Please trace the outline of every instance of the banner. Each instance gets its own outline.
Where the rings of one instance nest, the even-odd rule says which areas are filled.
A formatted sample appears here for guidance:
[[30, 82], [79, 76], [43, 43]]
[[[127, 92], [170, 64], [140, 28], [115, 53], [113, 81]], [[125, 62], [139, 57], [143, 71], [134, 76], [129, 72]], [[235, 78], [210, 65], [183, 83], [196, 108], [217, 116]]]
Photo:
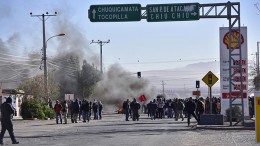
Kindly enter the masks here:
[[65, 100], [70, 101], [68, 100], [72, 100], [73, 102], [74, 98], [74, 94], [65, 94]]

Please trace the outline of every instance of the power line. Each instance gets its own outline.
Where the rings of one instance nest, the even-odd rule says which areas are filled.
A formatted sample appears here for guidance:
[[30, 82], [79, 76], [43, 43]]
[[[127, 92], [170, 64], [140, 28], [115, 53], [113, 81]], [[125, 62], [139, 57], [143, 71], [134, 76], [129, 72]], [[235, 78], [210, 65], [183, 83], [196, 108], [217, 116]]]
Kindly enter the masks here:
[[47, 63], [54, 66], [68, 70], [75, 71], [77, 71], [76, 67], [67, 66], [63, 65], [62, 66], [60, 65], [55, 64], [54, 62], [48, 61]]
[[[16, 58], [21, 58], [25, 60], [30, 60], [30, 58], [23, 56], [17, 56], [9, 54], [0, 53], [0, 55], [2, 55]], [[36, 60], [41, 60], [39, 59], [33, 59]]]
[[38, 65], [26, 64], [22, 62], [15, 62], [7, 60], [1, 60], [0, 58], [0, 62], [5, 62], [19, 65], [30, 66], [40, 66]]
[[193, 59], [181, 60], [167, 61], [158, 61], [144, 62], [139, 62], [141, 61], [137, 62], [121, 63], [119, 64], [150, 64], [165, 63], [180, 63], [185, 62], [198, 61], [209, 60], [213, 60], [215, 61], [220, 58], [208, 58], [206, 59]]

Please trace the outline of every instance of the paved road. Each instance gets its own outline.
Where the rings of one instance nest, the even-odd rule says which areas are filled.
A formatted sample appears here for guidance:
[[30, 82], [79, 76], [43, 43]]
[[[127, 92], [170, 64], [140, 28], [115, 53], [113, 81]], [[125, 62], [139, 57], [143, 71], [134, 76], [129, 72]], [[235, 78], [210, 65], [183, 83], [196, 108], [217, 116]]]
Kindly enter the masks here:
[[[55, 146], [73, 146], [77, 145], [94, 146], [171, 146], [195, 146], [199, 145], [224, 146], [232, 146], [236, 145], [247, 146], [253, 146], [258, 144], [255, 141], [255, 132], [252, 130], [221, 130], [197, 129], [195, 127], [188, 127], [186, 121], [174, 121], [173, 119], [151, 120], [146, 117], [146, 115], [142, 115], [140, 121], [124, 121], [124, 115], [113, 114], [115, 115], [105, 115], [102, 120], [93, 120], [88, 123], [62, 124], [56, 125], [54, 120], [44, 121], [33, 120], [31, 121], [14, 121], [15, 134], [20, 143], [19, 145], [24, 146], [52, 145]], [[11, 145], [11, 141], [7, 132], [4, 139], [5, 145]]]

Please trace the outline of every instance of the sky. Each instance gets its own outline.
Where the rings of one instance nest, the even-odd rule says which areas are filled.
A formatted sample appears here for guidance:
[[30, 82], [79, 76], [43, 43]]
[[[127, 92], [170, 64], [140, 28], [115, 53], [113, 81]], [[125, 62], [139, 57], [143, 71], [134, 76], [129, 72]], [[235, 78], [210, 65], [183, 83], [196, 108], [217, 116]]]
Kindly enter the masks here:
[[[108, 4], [141, 4], [142, 8], [149, 4], [186, 3], [198, 2], [200, 4], [228, 2], [221, 0], [200, 0], [196, 1], [184, 0], [102, 0], [36, 0], [0, 0], [0, 39], [4, 42], [12, 41], [11, 47], [9, 47], [9, 53], [18, 57], [25, 57], [27, 52], [40, 52], [42, 47], [42, 21], [36, 17], [30, 17], [30, 11], [34, 15], [40, 15], [47, 12], [50, 14], [59, 13], [54, 17], [49, 17], [46, 23], [46, 39], [54, 35], [65, 32], [66, 36], [54, 38], [48, 41], [47, 56], [50, 58], [63, 50], [54, 49], [61, 43], [77, 37], [72, 35], [82, 35], [86, 43], [86, 49], [92, 53], [97, 55], [96, 59], [90, 60], [89, 63], [98, 64], [100, 51], [99, 45], [95, 43], [90, 44], [92, 40], [96, 41], [99, 40], [106, 41], [110, 40], [110, 43], [103, 45], [103, 69], [105, 73], [108, 70], [109, 66], [116, 63], [135, 75], [138, 71], [142, 72], [142, 77], [149, 79], [154, 86], [161, 88], [163, 79], [166, 83], [165, 87], [174, 90], [173, 88], [180, 88], [184, 90], [193, 88], [195, 85], [195, 80], [201, 79], [207, 72], [207, 70], [214, 70], [218, 77], [219, 73], [217, 62], [219, 61], [219, 27], [228, 27], [228, 23], [227, 19], [202, 19], [194, 21], [147, 22], [144, 18], [140, 21], [130, 22], [90, 22], [88, 15], [88, 10], [91, 5]], [[248, 55], [249, 63], [255, 60], [255, 55], [257, 41], [260, 41], [260, 12], [256, 6], [260, 7], [260, 0], [238, 0], [230, 2], [240, 2], [241, 6], [241, 26], [246, 26], [248, 29]], [[80, 34], [75, 34], [62, 31], [57, 24], [61, 18], [69, 22]], [[200, 68], [199, 65], [208, 63], [207, 68]], [[194, 80], [185, 83], [185, 77]], [[198, 67], [193, 70], [188, 70], [192, 65]], [[171, 71], [170, 75], [167, 79], [165, 73]]]

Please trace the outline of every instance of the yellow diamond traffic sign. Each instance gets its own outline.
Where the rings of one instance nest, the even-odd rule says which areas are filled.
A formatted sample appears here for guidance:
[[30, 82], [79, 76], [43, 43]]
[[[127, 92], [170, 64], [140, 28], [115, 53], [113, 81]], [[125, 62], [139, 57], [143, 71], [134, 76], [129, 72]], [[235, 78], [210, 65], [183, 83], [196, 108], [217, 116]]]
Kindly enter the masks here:
[[212, 87], [218, 80], [218, 79], [210, 70], [202, 79], [204, 82], [205, 83], [210, 87]]

